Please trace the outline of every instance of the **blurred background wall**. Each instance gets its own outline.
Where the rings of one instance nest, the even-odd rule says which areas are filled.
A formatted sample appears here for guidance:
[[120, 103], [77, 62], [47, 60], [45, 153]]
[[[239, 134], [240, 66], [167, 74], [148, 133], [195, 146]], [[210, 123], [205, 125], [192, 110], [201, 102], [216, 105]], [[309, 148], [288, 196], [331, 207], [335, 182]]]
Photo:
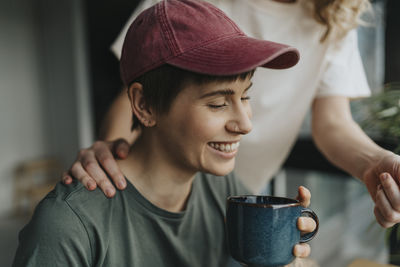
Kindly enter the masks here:
[[[78, 0], [62, 0], [58, 1], [2, 0], [0, 4], [0, 181], [0, 246], [2, 266], [9, 266], [16, 244], [16, 233], [24, 220], [19, 220], [14, 217], [16, 169], [26, 163], [50, 158], [57, 160], [62, 168], [66, 168], [74, 159], [79, 148], [91, 145], [93, 138], [93, 128], [87, 58], [82, 2]], [[60, 176], [54, 176], [53, 181], [58, 180]]]
[[3, 184], [0, 188], [0, 214], [7, 212], [10, 207], [10, 196], [12, 192], [12, 175], [13, 169], [19, 162], [39, 157], [57, 157], [65, 168], [74, 158], [79, 147], [86, 146], [92, 142], [93, 138], [91, 105], [86, 56], [84, 26], [80, 1], [40, 1], [17, 0], [13, 1], [1, 1], [0, 12], [0, 27], [1, 31], [0, 48], [0, 97], [1, 105], [0, 115], [1, 131], [0, 176]]

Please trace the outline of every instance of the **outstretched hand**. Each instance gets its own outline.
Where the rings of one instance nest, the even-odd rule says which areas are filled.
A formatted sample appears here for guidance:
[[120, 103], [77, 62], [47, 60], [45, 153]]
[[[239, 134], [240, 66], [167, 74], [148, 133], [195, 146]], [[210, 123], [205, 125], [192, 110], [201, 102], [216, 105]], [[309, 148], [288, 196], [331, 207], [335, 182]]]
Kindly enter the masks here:
[[363, 176], [363, 180], [375, 204], [374, 213], [377, 221], [383, 228], [388, 228], [400, 222], [400, 190], [399, 186], [400, 182], [400, 156], [390, 152], [386, 152], [385, 155], [368, 169]]
[[81, 149], [78, 154], [76, 161], [72, 165], [68, 172], [63, 173], [63, 177], [62, 179], [63, 183], [68, 184], [72, 183], [73, 179], [76, 179], [80, 182], [89, 190], [94, 190], [98, 185], [107, 197], [113, 197], [115, 194], [115, 188], [111, 183], [110, 178], [114, 182], [118, 189], [123, 190], [126, 186], [126, 181], [116, 162], [114, 157], [122, 159], [126, 158], [128, 154], [130, 146], [126, 140], [122, 139], [110, 142], [102, 141], [97, 141], [90, 147], [86, 149]]

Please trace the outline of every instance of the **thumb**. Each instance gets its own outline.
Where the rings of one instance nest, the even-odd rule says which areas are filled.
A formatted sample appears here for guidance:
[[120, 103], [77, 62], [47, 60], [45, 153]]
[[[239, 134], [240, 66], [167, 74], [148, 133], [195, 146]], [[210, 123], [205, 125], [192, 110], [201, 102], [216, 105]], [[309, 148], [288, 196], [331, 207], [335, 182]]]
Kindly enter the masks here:
[[121, 159], [125, 159], [129, 153], [130, 145], [125, 139], [121, 138], [112, 142], [112, 150], [113, 154], [117, 157]]
[[298, 189], [298, 194], [296, 198], [300, 203], [303, 207], [308, 207], [310, 205], [311, 195], [310, 191], [306, 188], [304, 186], [300, 186]]

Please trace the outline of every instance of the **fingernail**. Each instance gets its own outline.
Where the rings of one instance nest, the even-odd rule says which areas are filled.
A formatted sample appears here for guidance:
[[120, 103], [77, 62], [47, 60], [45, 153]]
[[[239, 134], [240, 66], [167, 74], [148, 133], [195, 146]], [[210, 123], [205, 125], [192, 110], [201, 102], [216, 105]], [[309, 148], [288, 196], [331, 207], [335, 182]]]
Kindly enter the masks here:
[[90, 191], [91, 190], [95, 188], [96, 186], [94, 182], [90, 181], [87, 183], [87, 186]]
[[124, 187], [126, 186], [124, 180], [120, 180], [118, 183], [119, 190], [120, 189], [126, 188]]
[[106, 189], [106, 194], [108, 197], [112, 197], [113, 193], [114, 193], [113, 189], [109, 188]]
[[389, 176], [385, 173], [381, 175], [381, 179], [384, 180], [386, 180], [388, 177]]

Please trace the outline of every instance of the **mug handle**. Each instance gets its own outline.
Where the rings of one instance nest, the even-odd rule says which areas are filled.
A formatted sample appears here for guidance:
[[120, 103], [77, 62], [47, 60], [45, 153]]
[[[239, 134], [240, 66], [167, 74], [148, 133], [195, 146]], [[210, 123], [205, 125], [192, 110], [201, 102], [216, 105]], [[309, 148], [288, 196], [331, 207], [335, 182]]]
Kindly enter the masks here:
[[303, 208], [301, 212], [301, 215], [305, 217], [309, 217], [313, 219], [316, 223], [316, 229], [312, 232], [310, 233], [302, 234], [300, 238], [300, 243], [303, 243], [311, 241], [314, 237], [318, 231], [319, 227], [319, 221], [318, 217], [315, 213], [315, 212], [308, 208]]

